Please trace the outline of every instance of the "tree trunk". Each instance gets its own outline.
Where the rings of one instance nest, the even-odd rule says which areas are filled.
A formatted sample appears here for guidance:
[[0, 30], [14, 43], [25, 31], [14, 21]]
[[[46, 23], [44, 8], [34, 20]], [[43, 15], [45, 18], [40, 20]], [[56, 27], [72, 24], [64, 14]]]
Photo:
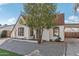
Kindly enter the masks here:
[[42, 38], [42, 31], [43, 33], [42, 29], [37, 29], [36, 33], [37, 32], [36, 36], [37, 35], [38, 44], [41, 44]]

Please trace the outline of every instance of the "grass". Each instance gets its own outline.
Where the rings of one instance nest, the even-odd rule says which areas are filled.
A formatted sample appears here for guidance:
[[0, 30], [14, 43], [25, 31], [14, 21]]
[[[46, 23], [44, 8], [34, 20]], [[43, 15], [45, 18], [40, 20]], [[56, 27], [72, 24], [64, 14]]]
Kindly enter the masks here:
[[0, 49], [0, 56], [22, 56], [22, 55], [9, 51], [2, 49]]

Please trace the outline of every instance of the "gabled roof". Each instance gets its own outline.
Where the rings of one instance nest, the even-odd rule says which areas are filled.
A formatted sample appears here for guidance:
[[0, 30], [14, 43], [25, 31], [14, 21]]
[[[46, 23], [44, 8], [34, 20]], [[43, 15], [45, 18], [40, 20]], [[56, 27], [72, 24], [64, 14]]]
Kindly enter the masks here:
[[[57, 13], [56, 18], [54, 22], [56, 25], [64, 25], [64, 14], [58, 14]], [[22, 16], [24, 19], [25, 20], [29, 17], [22, 15], [20, 15], [16, 23], [13, 28], [11, 32], [12, 34], [12, 32], [19, 21], [20, 19], [19, 18]]]
[[23, 18], [26, 19], [29, 17], [22, 15]]
[[19, 21], [21, 19], [18, 19], [22, 16], [20, 15], [17, 20], [10, 34], [12, 33], [15, 27]]
[[6, 27], [10, 27], [15, 25], [13, 24], [11, 25], [4, 25], [0, 26], [1, 29]]
[[[54, 22], [54, 24], [59, 25], [64, 25], [64, 14], [63, 13], [61, 14], [57, 14], [55, 20], [53, 20]], [[26, 16], [22, 16], [26, 21], [28, 17]]]
[[64, 14], [57, 14], [56, 17], [55, 21], [54, 19], [54, 24], [59, 25], [64, 25]]

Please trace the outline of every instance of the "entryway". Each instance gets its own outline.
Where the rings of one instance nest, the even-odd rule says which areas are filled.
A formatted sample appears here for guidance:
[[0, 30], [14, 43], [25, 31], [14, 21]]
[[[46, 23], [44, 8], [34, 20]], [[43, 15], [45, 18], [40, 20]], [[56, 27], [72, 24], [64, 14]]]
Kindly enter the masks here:
[[0, 38], [6, 38], [10, 37], [10, 31], [6, 30], [4, 30], [2, 31], [0, 36], [2, 37]]

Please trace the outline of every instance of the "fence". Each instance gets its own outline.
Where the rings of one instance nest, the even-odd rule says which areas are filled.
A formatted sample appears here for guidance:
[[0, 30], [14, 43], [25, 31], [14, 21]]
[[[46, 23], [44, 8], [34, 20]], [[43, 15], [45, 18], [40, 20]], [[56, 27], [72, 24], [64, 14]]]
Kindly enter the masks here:
[[65, 32], [65, 38], [79, 38], [79, 32]]

